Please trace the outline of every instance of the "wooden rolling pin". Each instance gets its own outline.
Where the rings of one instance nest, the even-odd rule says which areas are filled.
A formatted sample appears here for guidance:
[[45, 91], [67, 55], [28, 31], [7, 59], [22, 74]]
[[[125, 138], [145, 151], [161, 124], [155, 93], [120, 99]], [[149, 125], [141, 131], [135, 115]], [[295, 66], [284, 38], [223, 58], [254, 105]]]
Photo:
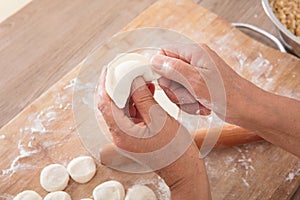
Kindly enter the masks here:
[[[263, 140], [263, 139], [252, 132], [242, 128], [238, 126], [230, 125], [226, 125], [228, 126], [224, 126], [221, 132], [218, 140], [214, 148], [228, 147], [232, 146], [236, 146], [240, 145], [257, 141]], [[200, 148], [203, 142], [208, 130], [206, 129], [202, 129], [204, 130], [199, 130], [194, 133], [194, 140], [199, 149]], [[211, 131], [218, 131], [218, 129], [213, 129], [212, 127]]]
[[[240, 127], [232, 125], [227, 125], [229, 126], [224, 126], [221, 132], [218, 140], [214, 148], [220, 148], [225, 147], [236, 146], [244, 144], [263, 140], [262, 138], [256, 135], [252, 132], [244, 129]], [[101, 163], [107, 166], [115, 167], [121, 165], [126, 165], [132, 163], [132, 160], [118, 153], [115, 149], [114, 145], [110, 144], [103, 148], [100, 154], [101, 159]], [[199, 149], [200, 148], [208, 131], [208, 129], [202, 129], [204, 130], [199, 130], [194, 133], [194, 140]], [[211, 131], [216, 131], [219, 129], [211, 129]]]

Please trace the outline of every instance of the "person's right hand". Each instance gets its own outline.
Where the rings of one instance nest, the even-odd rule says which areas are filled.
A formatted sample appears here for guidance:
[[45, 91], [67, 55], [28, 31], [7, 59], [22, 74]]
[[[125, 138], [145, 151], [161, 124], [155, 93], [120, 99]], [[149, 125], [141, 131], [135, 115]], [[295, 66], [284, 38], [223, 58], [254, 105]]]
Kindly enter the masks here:
[[174, 45], [162, 50], [160, 54], [153, 56], [152, 60], [153, 70], [162, 76], [158, 81], [160, 85], [168, 97], [183, 110], [189, 113], [207, 115], [212, 110], [223, 119], [230, 123], [240, 116], [241, 112], [236, 106], [244, 102], [240, 99], [247, 98], [254, 98], [249, 95], [254, 85], [241, 77], [230, 67], [212, 50], [206, 44], [200, 44], [198, 45]]
[[[199, 108], [205, 107], [211, 109], [225, 121], [253, 131], [261, 137], [270, 142], [300, 157], [299, 143], [300, 139], [300, 123], [298, 122], [300, 117], [300, 104], [299, 100], [282, 96], [265, 91], [237, 74], [230, 66], [212, 50], [206, 45], [201, 44], [199, 45], [173, 46], [169, 48], [163, 49], [161, 55], [155, 55], [152, 59], [153, 69], [163, 77], [158, 82], [171, 100], [176, 103], [184, 110], [188, 108], [190, 112], [195, 114]], [[212, 93], [226, 97], [225, 105], [222, 98], [211, 101]], [[220, 76], [224, 85], [218, 85]], [[204, 80], [210, 83], [209, 90]], [[221, 91], [223, 87], [226, 91]]]

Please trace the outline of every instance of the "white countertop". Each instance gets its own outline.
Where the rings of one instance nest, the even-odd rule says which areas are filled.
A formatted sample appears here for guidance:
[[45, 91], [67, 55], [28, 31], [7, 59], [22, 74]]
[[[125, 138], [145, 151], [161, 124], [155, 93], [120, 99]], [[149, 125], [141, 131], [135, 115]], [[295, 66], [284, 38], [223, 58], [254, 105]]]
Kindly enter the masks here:
[[15, 13], [30, 2], [32, 1], [30, 0], [0, 0], [0, 23]]

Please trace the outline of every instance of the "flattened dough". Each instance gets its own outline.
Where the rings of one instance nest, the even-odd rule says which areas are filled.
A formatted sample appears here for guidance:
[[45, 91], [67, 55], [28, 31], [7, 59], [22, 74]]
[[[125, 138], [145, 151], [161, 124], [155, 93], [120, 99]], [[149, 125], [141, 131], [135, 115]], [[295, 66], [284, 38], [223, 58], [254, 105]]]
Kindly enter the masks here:
[[13, 200], [42, 200], [42, 198], [39, 194], [34, 191], [30, 190], [26, 190], [16, 195]]
[[130, 95], [131, 84], [136, 77], [141, 76], [143, 77], [145, 81], [152, 81], [160, 77], [159, 75], [153, 72], [151, 67], [151, 63], [149, 59], [139, 54], [135, 53], [129, 53], [127, 54], [122, 54], [118, 56], [108, 64], [107, 71], [105, 86], [108, 94], [119, 108], [124, 108], [128, 98]]
[[71, 161], [70, 162], [67, 167], [67, 170], [69, 174], [73, 180], [79, 183], [85, 183], [91, 180], [95, 174], [96, 172], [96, 166], [94, 161], [92, 157], [88, 156], [81, 156], [76, 158], [75, 158]]
[[52, 192], [48, 194], [44, 197], [44, 200], [72, 200], [69, 194], [63, 191], [58, 191], [56, 192]]
[[43, 169], [40, 176], [40, 183], [41, 185], [46, 191], [51, 192], [60, 191], [65, 189], [68, 183], [69, 179], [69, 175], [66, 168], [62, 165], [58, 164], [50, 164]]
[[93, 190], [93, 194], [94, 200], [123, 200], [125, 196], [125, 191], [123, 186], [120, 182], [112, 180], [103, 183], [99, 185]]
[[128, 189], [127, 194], [125, 200], [157, 200], [157, 198], [153, 190], [148, 187], [144, 185], [134, 185], [134, 186]]

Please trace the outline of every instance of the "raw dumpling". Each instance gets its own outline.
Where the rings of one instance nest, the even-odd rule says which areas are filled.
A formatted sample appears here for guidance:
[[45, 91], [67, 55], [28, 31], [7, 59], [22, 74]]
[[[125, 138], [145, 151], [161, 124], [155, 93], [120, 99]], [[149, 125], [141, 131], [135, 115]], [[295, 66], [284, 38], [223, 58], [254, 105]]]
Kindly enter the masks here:
[[144, 185], [136, 185], [128, 189], [127, 194], [125, 200], [157, 200], [157, 198], [153, 190], [148, 187]]
[[123, 200], [125, 196], [125, 191], [123, 186], [120, 182], [112, 180], [103, 183], [99, 185], [93, 190], [93, 194], [94, 200]]
[[67, 170], [69, 174], [72, 178], [75, 181], [79, 183], [85, 183], [91, 180], [95, 174], [96, 172], [96, 166], [94, 161], [92, 157], [88, 156], [81, 156], [76, 158], [75, 158], [68, 164], [67, 169]]
[[68, 183], [69, 179], [69, 175], [66, 168], [62, 165], [58, 164], [50, 164], [43, 169], [40, 176], [40, 183], [43, 188], [47, 191], [49, 192], [60, 191], [65, 189]]
[[52, 192], [48, 194], [44, 197], [44, 200], [71, 200], [71, 198], [69, 194], [63, 191], [58, 191], [56, 192]]
[[26, 190], [16, 195], [13, 200], [42, 200], [42, 198], [39, 194], [34, 191], [30, 190]]

